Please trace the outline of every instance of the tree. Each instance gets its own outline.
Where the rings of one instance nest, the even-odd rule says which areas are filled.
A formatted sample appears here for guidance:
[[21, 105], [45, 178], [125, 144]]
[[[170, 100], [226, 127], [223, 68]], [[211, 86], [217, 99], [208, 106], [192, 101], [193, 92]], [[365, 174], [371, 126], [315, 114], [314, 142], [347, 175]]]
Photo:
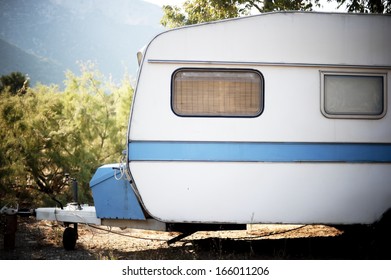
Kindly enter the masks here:
[[[310, 0], [266, 0], [262, 1], [256, 1], [259, 2], [263, 2], [263, 6], [262, 8], [258, 8], [258, 11], [262, 13], [264, 12], [281, 11], [288, 10], [307, 11], [311, 11], [313, 7], [313, 6], [317, 6], [319, 5], [319, 1], [315, 1], [311, 2]], [[255, 1], [249, 1], [252, 2], [257, 2]]]
[[11, 152], [15, 147], [10, 140], [11, 137], [14, 138], [11, 129], [20, 125], [20, 120], [24, 117], [20, 110], [16, 109], [14, 100], [9, 100], [13, 98], [7, 89], [7, 91], [3, 89], [0, 93], [1, 93], [0, 111], [0, 203], [3, 200], [3, 204], [0, 204], [0, 207], [9, 202], [11, 202], [8, 197], [13, 196], [12, 191], [10, 187], [13, 183], [9, 178], [17, 178], [13, 176], [12, 167], [17, 159], [15, 155]]
[[[64, 104], [61, 99], [61, 93], [54, 87], [39, 86], [34, 92], [30, 90], [24, 96], [14, 95], [10, 94], [3, 99], [1, 110], [1, 126], [5, 128], [2, 132], [6, 153], [6, 167], [10, 175], [1, 183], [16, 192], [24, 195], [18, 202], [22, 204], [29, 201], [35, 203], [35, 196], [37, 192], [44, 194], [52, 198], [58, 196], [67, 185], [64, 179], [64, 173], [71, 168], [72, 155], [66, 154], [67, 142], [65, 136], [62, 132]], [[26, 193], [30, 194], [26, 198]]]
[[245, 9], [239, 10], [237, 5], [239, 1], [232, 1], [210, 0], [187, 0], [183, 5], [183, 10], [176, 6], [163, 6], [164, 15], [161, 21], [161, 23], [163, 26], [171, 28], [205, 22], [222, 19], [229, 18], [237, 17], [242, 14], [246, 13]]
[[205, 22], [237, 17], [250, 14], [254, 9], [261, 13], [266, 12], [284, 10], [312, 10], [314, 5], [319, 6], [319, 0], [236, 0], [188, 0], [183, 4], [182, 8], [175, 6], [163, 6], [163, 10], [164, 14], [160, 24], [166, 27], [171, 28]]
[[[371, 13], [385, 13], [390, 14], [391, 12], [391, 0], [334, 0], [339, 4], [339, 8], [340, 7], [345, 5], [347, 7], [347, 11], [350, 12]], [[327, 0], [330, 2], [333, 0]]]
[[79, 130], [83, 132], [77, 142], [89, 147], [86, 157], [90, 157], [94, 160], [102, 164], [112, 161], [117, 161], [124, 148], [127, 128], [127, 119], [129, 115], [131, 101], [133, 93], [129, 79], [125, 78], [120, 86], [115, 85], [110, 81], [106, 81], [102, 74], [96, 70], [92, 62], [81, 65], [82, 75], [77, 76], [70, 72], [67, 73], [67, 78], [65, 92], [66, 100], [73, 100], [73, 102], [68, 102], [67, 117], [73, 120], [73, 125]]
[[[0, 105], [0, 150], [2, 154], [0, 158], [0, 193], [15, 197], [21, 204], [21, 199], [15, 196], [23, 192], [25, 198], [37, 205], [48, 205], [48, 200], [43, 201], [43, 195], [64, 203], [71, 200], [71, 194], [64, 176], [68, 173], [79, 182], [81, 202], [92, 203], [89, 182], [96, 168], [106, 163], [117, 162], [121, 155], [126, 137], [127, 123], [133, 91], [130, 85], [129, 79], [125, 78], [122, 85], [115, 85], [112, 81], [108, 80], [91, 64], [82, 64], [81, 69], [81, 75], [78, 76], [70, 72], [67, 73], [66, 88], [61, 92], [57, 86], [38, 85], [28, 90], [24, 96], [8, 93], [3, 93]], [[4, 195], [0, 199], [0, 205], [4, 204]]]
[[4, 75], [0, 77], [0, 92], [5, 92], [6, 90], [13, 94], [25, 94], [27, 91], [28, 86], [29, 88], [29, 80], [28, 76], [25, 75], [20, 72], [13, 72], [8, 75]]
[[[175, 6], [163, 5], [163, 16], [161, 20], [161, 24], [166, 27], [171, 28], [200, 23], [248, 15], [253, 11], [261, 13], [267, 12], [289, 10], [310, 11], [315, 7], [321, 7], [320, 0], [187, 0], [182, 7]], [[391, 13], [391, 0], [328, 0], [328, 2], [335, 2], [339, 3], [339, 8], [346, 6], [348, 12], [375, 13]]]

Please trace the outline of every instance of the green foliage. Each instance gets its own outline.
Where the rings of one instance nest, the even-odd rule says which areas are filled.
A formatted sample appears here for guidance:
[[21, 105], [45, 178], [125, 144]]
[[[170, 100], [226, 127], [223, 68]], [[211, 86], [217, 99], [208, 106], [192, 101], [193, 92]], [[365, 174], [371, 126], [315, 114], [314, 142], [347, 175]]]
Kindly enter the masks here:
[[311, 11], [313, 7], [313, 6], [317, 6], [319, 5], [319, 1], [301, 0], [264, 0], [263, 3], [263, 8], [258, 11], [263, 12], [281, 11], [288, 10], [307, 11]]
[[176, 6], [163, 6], [163, 10], [164, 14], [160, 24], [166, 27], [171, 28], [205, 22], [237, 17], [250, 14], [251, 10], [256, 10], [261, 13], [266, 12], [285, 10], [312, 10], [313, 6], [319, 6], [319, 0], [238, 0], [187, 0], [181, 8]]
[[189, 25], [185, 15], [180, 8], [176, 6], [164, 5], [163, 8], [163, 12], [164, 14], [162, 18], [160, 23], [164, 26], [170, 28], [174, 28], [179, 27], [185, 25]]
[[185, 25], [189, 25], [199, 23], [229, 18], [237, 17], [242, 14], [247, 12], [244, 10], [239, 11], [237, 4], [243, 1], [233, 1], [211, 0], [187, 0], [183, 5], [182, 9], [176, 6], [163, 6], [164, 15], [161, 21], [161, 24], [166, 27], [173, 28]]
[[7, 201], [17, 199], [23, 205], [23, 201], [40, 205], [49, 203], [43, 200], [42, 193], [47, 197], [55, 198], [65, 203], [71, 200], [71, 191], [64, 175], [68, 173], [79, 182], [79, 194], [81, 202], [92, 203], [89, 181], [96, 168], [103, 164], [111, 162], [117, 162], [124, 147], [126, 137], [127, 123], [133, 91], [127, 77], [119, 86], [104, 77], [91, 63], [81, 65], [81, 76], [68, 72], [64, 91], [60, 91], [58, 87], [41, 85], [29, 89], [24, 96], [16, 95], [3, 91], [0, 107], [0, 193], [5, 201], [0, 201], [1, 206]]
[[[344, 6], [346, 6], [348, 12], [372, 13], [381, 13], [390, 14], [391, 12], [391, 0], [335, 0], [339, 5], [339, 7]], [[327, 0], [330, 2], [333, 0]]]
[[25, 94], [29, 85], [29, 78], [20, 72], [12, 72], [12, 73], [8, 75], [4, 75], [0, 77], [0, 92], [3, 92], [7, 91], [13, 94]]
[[[171, 28], [224, 19], [237, 17], [250, 14], [253, 10], [260, 13], [276, 11], [292, 10], [305, 11], [310, 11], [315, 7], [321, 7], [320, 0], [187, 0], [181, 7], [175, 6], [163, 5], [163, 16], [161, 20], [161, 24], [166, 27]], [[339, 7], [346, 6], [348, 12], [375, 13], [391, 13], [391, 0], [328, 0], [328, 2], [335, 2], [339, 3]]]

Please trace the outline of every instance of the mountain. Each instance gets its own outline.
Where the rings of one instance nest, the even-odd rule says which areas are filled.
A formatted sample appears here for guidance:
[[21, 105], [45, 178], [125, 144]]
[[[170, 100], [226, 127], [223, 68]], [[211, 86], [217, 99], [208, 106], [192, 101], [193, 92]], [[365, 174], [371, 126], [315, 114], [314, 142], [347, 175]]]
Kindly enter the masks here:
[[[45, 83], [57, 83], [65, 79], [64, 72], [68, 69], [76, 73], [79, 71], [78, 61], [91, 61], [96, 63], [99, 70], [108, 76], [112, 76], [115, 81], [120, 81], [126, 71], [135, 77], [137, 69], [136, 53], [156, 35], [164, 29], [159, 24], [162, 12], [160, 7], [141, 0], [43, 0], [0, 0], [0, 36], [2, 48], [0, 53], [0, 74], [8, 74], [10, 68], [30, 75], [32, 85], [38, 81]], [[12, 47], [17, 49], [10, 51]], [[3, 48], [8, 49], [6, 53]], [[7, 60], [7, 64], [3, 61]]]
[[7, 75], [13, 72], [20, 72], [31, 75], [32, 73], [34, 76], [34, 81], [39, 81], [44, 84], [61, 84], [64, 79], [64, 72], [61, 66], [54, 62], [44, 58], [41, 58], [35, 55], [30, 54], [11, 44], [1, 39], [0, 40], [0, 69], [0, 75]]

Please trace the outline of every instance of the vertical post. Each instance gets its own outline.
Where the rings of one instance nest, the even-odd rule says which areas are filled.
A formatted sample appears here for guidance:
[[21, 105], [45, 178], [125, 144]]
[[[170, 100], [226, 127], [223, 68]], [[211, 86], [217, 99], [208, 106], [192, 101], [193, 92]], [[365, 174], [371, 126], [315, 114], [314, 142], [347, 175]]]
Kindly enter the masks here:
[[79, 204], [78, 197], [78, 183], [76, 179], [74, 178], [72, 178], [72, 182], [73, 196], [73, 202], [76, 202], [74, 203]]
[[[78, 198], [78, 183], [76, 179], [77, 178], [72, 178], [72, 182], [73, 196], [74, 203], [76, 204], [79, 210], [81, 209]], [[79, 239], [78, 238], [78, 223], [74, 223], [75, 240]]]
[[6, 214], [5, 217], [5, 222], [4, 241], [4, 249], [7, 250], [13, 250], [15, 247], [15, 242], [17, 227], [17, 215], [15, 214]]

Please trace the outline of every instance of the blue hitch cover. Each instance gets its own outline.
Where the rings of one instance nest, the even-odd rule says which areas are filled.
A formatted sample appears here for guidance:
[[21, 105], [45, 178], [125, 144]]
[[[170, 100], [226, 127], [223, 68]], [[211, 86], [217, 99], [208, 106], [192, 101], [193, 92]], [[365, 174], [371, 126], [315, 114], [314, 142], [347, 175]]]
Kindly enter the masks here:
[[97, 218], [108, 219], [119, 219], [142, 220], [146, 220], [140, 204], [129, 182], [125, 177], [118, 180], [115, 178], [120, 176], [119, 164], [108, 164], [99, 167], [90, 181], [97, 217]]

